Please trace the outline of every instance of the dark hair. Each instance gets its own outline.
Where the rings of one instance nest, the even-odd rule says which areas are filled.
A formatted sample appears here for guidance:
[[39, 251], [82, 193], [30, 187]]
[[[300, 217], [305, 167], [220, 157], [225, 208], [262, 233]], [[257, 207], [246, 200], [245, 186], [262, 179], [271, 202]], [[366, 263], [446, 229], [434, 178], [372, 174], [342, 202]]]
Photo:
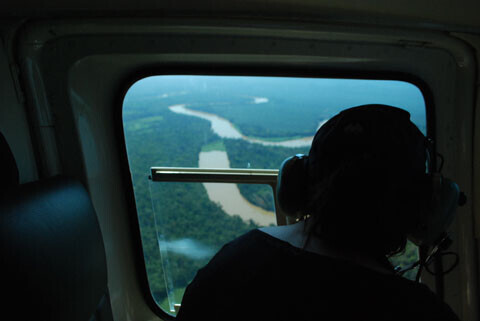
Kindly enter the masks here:
[[391, 255], [404, 251], [408, 234], [413, 228], [425, 198], [423, 185], [425, 178], [426, 150], [426, 138], [410, 120], [410, 114], [402, 109], [383, 105], [366, 105], [348, 109], [335, 116], [322, 126], [315, 135], [309, 155], [307, 167], [308, 177], [308, 210], [314, 222], [313, 232], [321, 238], [341, 245], [377, 255]]

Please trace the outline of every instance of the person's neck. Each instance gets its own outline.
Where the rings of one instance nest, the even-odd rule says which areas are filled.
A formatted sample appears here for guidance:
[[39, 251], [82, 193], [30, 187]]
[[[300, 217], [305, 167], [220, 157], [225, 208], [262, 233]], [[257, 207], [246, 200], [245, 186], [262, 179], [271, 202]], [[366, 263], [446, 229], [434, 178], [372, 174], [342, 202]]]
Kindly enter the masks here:
[[291, 225], [265, 228], [259, 229], [262, 231], [270, 235], [287, 242], [296, 247], [304, 250], [310, 252], [335, 258], [347, 261], [385, 274], [392, 274], [393, 271], [383, 264], [380, 260], [369, 253], [355, 250], [340, 246], [331, 241], [325, 241], [310, 231], [310, 221], [300, 221]]

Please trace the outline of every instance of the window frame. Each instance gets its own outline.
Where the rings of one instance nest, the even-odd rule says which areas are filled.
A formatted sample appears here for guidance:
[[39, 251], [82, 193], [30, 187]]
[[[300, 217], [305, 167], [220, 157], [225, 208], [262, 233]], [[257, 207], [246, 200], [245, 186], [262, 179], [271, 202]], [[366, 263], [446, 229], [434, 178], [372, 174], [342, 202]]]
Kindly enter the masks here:
[[268, 185], [272, 188], [274, 200], [276, 221], [277, 225], [286, 225], [289, 221], [288, 217], [283, 212], [278, 205], [276, 192], [278, 174], [279, 170], [269, 169], [254, 169], [232, 168], [204, 168], [182, 167], [151, 167], [151, 174], [148, 178], [153, 182], [182, 182], [205, 183], [224, 183], [247, 184], [261, 184]]
[[[130, 197], [128, 201], [129, 205], [129, 211], [133, 214], [132, 222], [135, 221], [135, 236], [138, 248], [137, 263], [141, 272], [142, 286], [142, 291], [147, 299], [150, 307], [158, 316], [166, 320], [175, 320], [176, 317], [163, 310], [155, 300], [149, 284], [145, 260], [143, 256], [143, 249], [140, 225], [133, 189], [133, 182], [129, 170], [129, 164], [126, 147], [123, 122], [123, 103], [128, 91], [137, 81], [154, 76], [190, 75], [195, 76], [249, 76], [305, 78], [322, 78], [372, 80], [401, 81], [412, 84], [420, 90], [425, 102], [426, 128], [427, 137], [435, 137], [435, 121], [433, 96], [429, 86], [420, 78], [409, 73], [372, 70], [346, 70], [338, 68], [314, 68], [308, 69], [296, 67], [285, 67], [279, 68], [256, 66], [248, 68], [244, 66], [219, 63], [207, 67], [201, 64], [170, 65], [161, 67], [155, 66], [147, 66], [132, 73], [123, 81], [119, 97], [120, 112], [119, 116], [123, 147], [125, 153], [124, 164], [128, 170], [127, 182]], [[443, 288], [443, 278], [436, 276], [435, 280], [436, 288]], [[150, 179], [160, 177], [154, 172], [154, 168], [166, 168], [173, 169], [179, 167], [152, 167]], [[196, 177], [194, 182], [205, 182], [196, 179], [210, 177], [213, 173], [203, 173]], [[238, 183], [249, 183], [242, 180], [249, 176], [236, 177]], [[277, 200], [274, 192], [276, 211], [278, 211]], [[432, 159], [432, 165], [436, 168], [436, 159]], [[435, 144], [433, 140], [432, 149], [435, 154]], [[289, 224], [291, 220], [285, 219], [285, 224]], [[276, 191], [276, 182], [272, 187]], [[179, 173], [177, 178], [185, 174]], [[276, 213], [277, 221], [279, 217]]]

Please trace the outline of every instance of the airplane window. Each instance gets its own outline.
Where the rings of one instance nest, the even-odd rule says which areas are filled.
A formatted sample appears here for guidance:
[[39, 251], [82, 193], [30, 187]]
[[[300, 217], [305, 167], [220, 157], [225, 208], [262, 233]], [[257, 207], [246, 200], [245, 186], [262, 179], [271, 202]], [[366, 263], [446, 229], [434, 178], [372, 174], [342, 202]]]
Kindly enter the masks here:
[[[251, 229], [276, 223], [272, 184], [251, 184], [241, 181], [217, 183], [204, 179], [209, 176], [203, 173], [199, 181], [152, 181], [151, 172], [152, 167], [175, 168], [177, 172], [184, 168], [247, 169], [253, 170], [277, 169], [285, 158], [300, 153], [307, 154], [313, 136], [318, 128], [331, 117], [343, 109], [364, 104], [385, 104], [403, 108], [410, 112], [412, 120], [425, 135], [426, 131], [425, 102], [421, 91], [410, 82], [384, 80], [270, 77], [169, 75], [148, 77], [138, 81], [130, 87], [123, 101], [123, 126], [150, 289], [155, 300], [162, 309], [171, 315], [175, 315], [181, 301], [184, 290], [195, 274], [224, 244]], [[395, 265], [405, 266], [418, 259], [417, 248], [410, 243], [404, 255], [391, 259]], [[405, 277], [413, 279], [416, 271], [407, 272]]]
[[[202, 183], [164, 182], [159, 183], [153, 182], [151, 186], [151, 192], [154, 215], [155, 232], [158, 244], [159, 258], [162, 268], [157, 271], [150, 271], [157, 275], [159, 284], [152, 283], [151, 286], [157, 301], [164, 310], [174, 313], [181, 302], [186, 285], [192, 280], [198, 269], [205, 265], [224, 244], [252, 229], [264, 226], [274, 225], [276, 221], [273, 202], [273, 191], [271, 187], [260, 185], [260, 190], [264, 188], [269, 192], [261, 198], [268, 201], [258, 205], [242, 196], [241, 191], [244, 187], [247, 193], [251, 193], [248, 188], [256, 185], [225, 183]], [[206, 190], [207, 197], [201, 197]]]

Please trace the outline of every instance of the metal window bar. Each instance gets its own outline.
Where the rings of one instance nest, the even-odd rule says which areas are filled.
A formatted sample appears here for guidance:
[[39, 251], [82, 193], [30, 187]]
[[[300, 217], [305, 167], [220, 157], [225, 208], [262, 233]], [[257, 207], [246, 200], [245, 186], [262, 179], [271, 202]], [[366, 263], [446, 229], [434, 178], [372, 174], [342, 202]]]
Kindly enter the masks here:
[[[262, 184], [269, 184], [275, 192], [276, 188], [278, 174], [278, 170], [268, 169], [235, 169], [229, 168], [225, 169], [211, 168], [199, 168], [177, 167], [151, 167], [151, 180], [154, 182], [190, 182], [209, 183]], [[286, 217], [280, 210], [277, 202], [276, 193], [273, 192], [274, 196], [277, 225], [284, 225], [288, 223]]]

